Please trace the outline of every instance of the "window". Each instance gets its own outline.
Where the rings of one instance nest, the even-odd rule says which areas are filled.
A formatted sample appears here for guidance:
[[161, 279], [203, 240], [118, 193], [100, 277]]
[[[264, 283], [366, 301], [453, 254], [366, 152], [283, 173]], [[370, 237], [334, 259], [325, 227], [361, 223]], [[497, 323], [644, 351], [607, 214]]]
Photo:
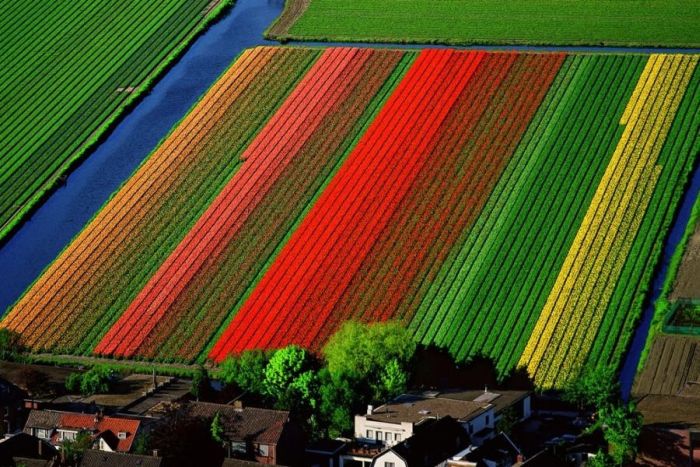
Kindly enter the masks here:
[[487, 414], [485, 418], [486, 424], [487, 425], [489, 425], [490, 421], [490, 416], [488, 415]]
[[269, 446], [265, 444], [257, 444], [255, 447], [258, 456], [267, 457], [269, 456]]
[[72, 440], [70, 441], [75, 440], [76, 436], [76, 432], [59, 430], [59, 438], [61, 441]]
[[396, 441], [400, 441], [401, 439], [401, 434], [397, 433], [394, 436], [394, 440]]
[[127, 438], [127, 434], [128, 433], [122, 431], [118, 432], [118, 439], [123, 440], [125, 440]]
[[367, 436], [365, 437], [372, 439], [370, 438], [374, 438], [374, 432], [375, 431], [367, 429], [369, 430], [367, 430]]
[[390, 441], [392, 437], [390, 432], [386, 432], [385, 435], [385, 439], [386, 441]]
[[231, 449], [232, 453], [246, 454], [247, 453], [246, 444], [245, 442], [232, 442], [231, 445]]
[[468, 430], [470, 434], [473, 434], [473, 427], [471, 423], [469, 423], [469, 430]]
[[36, 429], [36, 433], [35, 435], [39, 438], [44, 439], [48, 439], [50, 438], [50, 434], [49, 430], [43, 429]]
[[375, 436], [376, 434], [375, 439], [378, 440], [382, 440], [382, 432], [380, 431], [376, 431]]
[[394, 462], [384, 462], [384, 467], [395, 467], [395, 466]]

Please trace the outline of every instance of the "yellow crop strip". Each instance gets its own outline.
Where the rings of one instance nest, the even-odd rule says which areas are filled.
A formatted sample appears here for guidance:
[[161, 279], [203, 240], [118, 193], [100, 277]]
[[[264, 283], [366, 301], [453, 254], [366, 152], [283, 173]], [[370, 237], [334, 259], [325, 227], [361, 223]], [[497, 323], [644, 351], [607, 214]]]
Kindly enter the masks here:
[[590, 350], [627, 256], [631, 248], [661, 172], [656, 162], [698, 58], [684, 56], [652, 55], [648, 61], [621, 119], [620, 123], [626, 126], [600, 183], [519, 362], [519, 366], [526, 366], [539, 385], [546, 387], [557, 386], [577, 370]]

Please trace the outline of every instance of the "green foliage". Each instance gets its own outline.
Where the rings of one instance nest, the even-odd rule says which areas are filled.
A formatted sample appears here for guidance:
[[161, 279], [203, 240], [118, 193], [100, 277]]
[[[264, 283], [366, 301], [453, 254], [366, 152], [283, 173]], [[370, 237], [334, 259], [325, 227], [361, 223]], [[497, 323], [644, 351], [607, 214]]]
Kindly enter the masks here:
[[9, 329], [5, 328], [0, 328], [0, 360], [7, 360], [12, 358], [18, 350], [17, 335]]
[[360, 392], [351, 381], [339, 381], [332, 378], [327, 369], [323, 368], [318, 375], [319, 382], [318, 409], [318, 422], [320, 430], [315, 433], [331, 438], [352, 434], [354, 410], [361, 408], [362, 402], [359, 398]]
[[312, 405], [310, 400], [314, 378], [311, 366], [312, 361], [306, 350], [296, 346], [288, 346], [274, 352], [264, 371], [263, 390], [264, 394], [272, 398], [278, 407], [289, 409], [296, 405]]
[[200, 365], [195, 372], [192, 380], [191, 387], [190, 391], [194, 397], [198, 400], [203, 397], [207, 394], [210, 387], [210, 381], [208, 373], [205, 368]]
[[[700, 14], [697, 9], [690, 11], [685, 0], [650, 0], [643, 2], [610, 2], [602, 0], [571, 1], [565, 0], [535, 0], [524, 2], [520, 0], [443, 1], [427, 0], [408, 2], [404, 0], [355, 0], [348, 2], [333, 0], [311, 0], [305, 12], [299, 4], [303, 0], [288, 0], [286, 4], [288, 18], [285, 24], [267, 32], [268, 37], [280, 40], [347, 41], [459, 44], [487, 43], [492, 44], [597, 45], [700, 46], [700, 33], [695, 26], [700, 22]], [[669, 25], [660, 29], [659, 24]], [[301, 9], [300, 15], [293, 13]]]
[[509, 407], [501, 413], [501, 417], [496, 424], [496, 431], [506, 433], [504, 434], [510, 435], [514, 426], [518, 423], [519, 419], [515, 411], [512, 407]]
[[142, 455], [146, 455], [150, 453], [150, 433], [141, 431], [134, 440], [133, 451], [134, 454]]
[[608, 454], [616, 465], [624, 465], [634, 459], [637, 451], [637, 444], [642, 426], [642, 415], [637, 411], [634, 403], [630, 403], [625, 405], [607, 405], [602, 408], [599, 413], [599, 423], [602, 428], [605, 439], [609, 445], [609, 450]]
[[590, 459], [585, 463], [586, 467], [615, 467], [618, 465], [614, 461], [611, 456], [601, 450], [596, 452], [595, 457]]
[[393, 398], [405, 392], [407, 388], [408, 374], [402, 367], [396, 359], [392, 359], [388, 363], [380, 375], [380, 391], [382, 398]]
[[111, 367], [104, 365], [97, 365], [84, 373], [71, 373], [66, 379], [65, 386], [68, 391], [73, 393], [78, 392], [84, 395], [89, 395], [101, 393], [107, 393], [111, 390], [114, 371]]
[[62, 449], [65, 453], [65, 457], [69, 462], [73, 461], [77, 461], [81, 458], [84, 451], [91, 448], [93, 441], [91, 434], [87, 432], [83, 431], [77, 434], [75, 440], [67, 440], [62, 443]]
[[576, 378], [568, 382], [563, 391], [563, 399], [568, 402], [574, 403], [578, 405], [580, 409], [589, 408], [603, 408], [619, 398], [619, 385], [617, 382], [615, 369], [611, 367], [598, 367], [596, 368], [587, 368]]
[[264, 390], [263, 381], [264, 383], [265, 369], [269, 360], [269, 354], [260, 350], [250, 350], [244, 352], [238, 356], [230, 356], [221, 363], [219, 367], [219, 377], [224, 384], [228, 385], [235, 384], [242, 389], [258, 395], [263, 394]]
[[[406, 372], [407, 365], [415, 353], [416, 344], [408, 330], [398, 323], [390, 322], [365, 325], [351, 321], [346, 323], [329, 340], [323, 350], [330, 376], [337, 381], [355, 381], [367, 384], [371, 391], [370, 396], [375, 399], [384, 399], [404, 387], [408, 379]], [[378, 379], [377, 374], [381, 375]]]
[[65, 381], [65, 387], [68, 392], [72, 393], [76, 393], [80, 391], [80, 386], [82, 379], [82, 373], [72, 373], [68, 375]]
[[221, 421], [221, 416], [219, 412], [217, 412], [214, 417], [212, 421], [210, 430], [212, 437], [216, 442], [220, 443], [224, 443], [224, 430], [223, 425]]

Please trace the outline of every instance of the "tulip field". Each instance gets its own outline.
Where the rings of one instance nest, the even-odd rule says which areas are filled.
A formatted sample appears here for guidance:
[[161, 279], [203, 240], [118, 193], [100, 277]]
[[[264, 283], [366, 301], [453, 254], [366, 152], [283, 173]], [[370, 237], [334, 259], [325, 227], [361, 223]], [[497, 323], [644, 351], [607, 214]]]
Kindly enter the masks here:
[[700, 147], [700, 74], [697, 55], [585, 54], [343, 48], [258, 47], [245, 51], [182, 121], [3, 317], [0, 326], [16, 332], [30, 351], [176, 362], [219, 361], [248, 349], [277, 348], [295, 343], [317, 352], [343, 321], [401, 321], [421, 343], [443, 347], [460, 360], [479, 354], [493, 358], [500, 373], [524, 366], [540, 387], [559, 387], [586, 366], [619, 365], [629, 344], [662, 244]]
[[51, 188], [63, 182], [66, 171], [103, 137], [122, 113], [152, 86], [153, 82], [199, 33], [233, 1], [183, 0], [113, 2], [109, 0], [75, 0], [64, 2], [18, 0], [0, 3], [0, 96], [3, 111], [0, 117], [0, 139], [2, 143], [2, 158], [0, 162], [0, 240], [4, 239], [24, 219]]

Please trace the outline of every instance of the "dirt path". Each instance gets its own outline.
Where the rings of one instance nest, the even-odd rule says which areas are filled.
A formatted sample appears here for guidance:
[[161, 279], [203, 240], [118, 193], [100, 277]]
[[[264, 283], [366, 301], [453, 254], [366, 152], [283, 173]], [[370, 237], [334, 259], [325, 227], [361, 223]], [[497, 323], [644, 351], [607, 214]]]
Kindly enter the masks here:
[[692, 235], [688, 242], [688, 244], [682, 260], [670, 298], [673, 300], [680, 298], [700, 299], [700, 222], [698, 222]]

